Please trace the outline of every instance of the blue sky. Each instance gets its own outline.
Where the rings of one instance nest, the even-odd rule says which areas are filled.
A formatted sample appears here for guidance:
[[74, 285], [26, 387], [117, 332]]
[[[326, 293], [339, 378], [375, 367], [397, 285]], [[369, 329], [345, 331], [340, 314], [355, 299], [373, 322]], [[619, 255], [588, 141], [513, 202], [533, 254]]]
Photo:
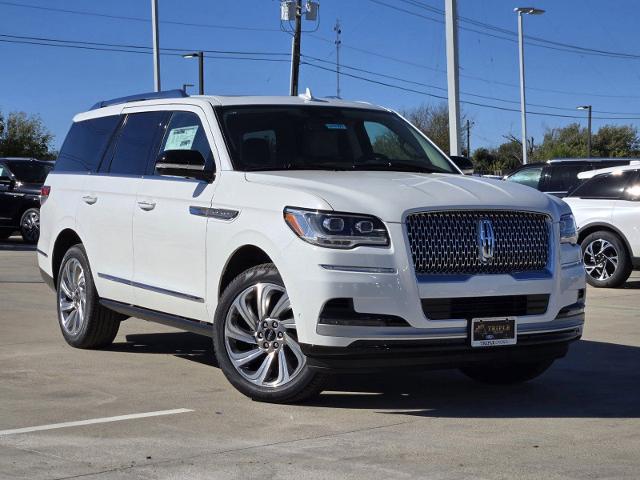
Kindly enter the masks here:
[[[54, 135], [56, 148], [63, 140], [73, 115], [101, 99], [153, 90], [152, 55], [7, 42], [51, 43], [51, 39], [151, 47], [150, 0], [0, 0], [0, 50], [3, 68], [0, 77], [0, 111], [19, 110], [40, 115]], [[347, 73], [421, 92], [411, 92], [345, 76], [341, 79], [342, 97], [373, 102], [397, 108], [408, 108], [422, 103], [436, 104], [444, 101], [424, 94], [446, 96], [444, 19], [436, 10], [444, 8], [444, 0], [321, 0], [320, 22], [317, 31], [303, 34], [302, 51], [308, 61], [333, 70], [335, 59], [333, 23], [339, 17], [343, 27], [341, 61], [348, 66], [397, 78], [345, 69]], [[482, 23], [460, 22], [460, 86], [463, 100], [515, 110], [511, 111], [466, 104], [462, 108], [472, 121], [472, 149], [500, 144], [506, 134], [520, 135], [517, 46], [509, 32], [488, 29], [484, 23], [515, 32], [517, 19], [512, 9], [520, 3], [507, 0], [458, 0], [459, 16]], [[526, 46], [528, 101], [530, 111], [584, 117], [574, 107], [592, 103], [595, 117], [613, 117], [617, 119], [594, 119], [594, 129], [605, 123], [638, 125], [640, 117], [640, 58], [593, 55], [560, 46], [545, 48], [531, 44]], [[289, 60], [290, 36], [280, 30], [278, 0], [160, 0], [161, 48], [258, 52], [244, 57]], [[547, 40], [593, 49], [638, 55], [636, 2], [632, 0], [605, 2], [594, 0], [535, 0], [531, 5], [548, 11], [542, 16], [525, 18], [525, 34]], [[264, 61], [209, 58], [205, 60], [206, 94], [288, 94], [289, 61]], [[179, 88], [184, 83], [197, 84], [197, 60], [183, 60], [175, 50], [162, 57], [162, 88]], [[335, 73], [304, 64], [301, 69], [301, 87], [310, 86], [316, 96], [335, 95]], [[539, 143], [546, 128], [565, 125], [577, 119], [538, 115], [529, 115], [529, 134]], [[78, 14], [72, 10], [100, 15]], [[307, 30], [315, 25], [305, 22]]]

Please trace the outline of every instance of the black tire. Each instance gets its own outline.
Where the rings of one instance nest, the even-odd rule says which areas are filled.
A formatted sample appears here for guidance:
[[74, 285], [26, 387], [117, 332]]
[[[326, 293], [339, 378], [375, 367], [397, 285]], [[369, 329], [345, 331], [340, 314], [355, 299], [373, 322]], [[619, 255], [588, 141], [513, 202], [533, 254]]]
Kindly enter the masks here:
[[[595, 287], [604, 288], [613, 288], [618, 287], [625, 283], [632, 271], [632, 261], [625, 245], [621, 238], [616, 234], [610, 231], [602, 230], [590, 234], [582, 240], [581, 245], [586, 274], [586, 279], [589, 284]], [[615, 256], [617, 257], [617, 265], [614, 265], [609, 259]]]
[[[110, 345], [117, 334], [121, 322], [125, 317], [100, 305], [98, 296], [85, 250], [81, 243], [71, 247], [65, 254], [61, 262], [56, 284], [58, 321], [64, 338], [68, 344], [74, 347], [84, 349], [97, 349]], [[65, 327], [65, 319], [61, 299], [69, 298], [62, 290], [62, 282], [69, 283], [63, 277], [67, 278], [64, 273], [66, 267], [71, 264], [76, 262], [81, 266], [83, 273], [85, 302], [77, 329]]]
[[465, 375], [474, 380], [483, 383], [497, 385], [506, 385], [522, 383], [533, 379], [539, 376], [543, 373], [553, 364], [554, 360], [544, 360], [544, 361], [521, 363], [489, 364], [484, 363], [471, 365], [461, 368], [461, 370]]
[[[233, 302], [258, 284], [269, 284], [281, 287], [283, 292], [282, 296], [286, 295], [284, 284], [275, 266], [269, 263], [250, 268], [236, 277], [223, 292], [215, 314], [214, 323], [214, 347], [217, 361], [225, 376], [236, 389], [253, 400], [274, 403], [290, 403], [299, 402], [313, 397], [321, 392], [325, 383], [325, 376], [309, 369], [305, 361], [300, 363], [296, 366], [296, 372], [287, 383], [277, 386], [269, 386], [259, 385], [248, 380], [237, 370], [230, 357], [230, 340], [226, 338], [225, 327], [228, 322], [242, 321], [238, 315], [234, 315], [232, 308]], [[247, 342], [248, 349], [262, 349], [257, 343], [263, 340], [257, 340], [261, 322], [258, 322], [259, 326], [254, 331], [246, 324], [248, 334], [256, 338], [256, 347]], [[255, 364], [262, 364], [268, 353], [263, 353], [264, 357], [256, 357]], [[267, 368], [264, 370], [275, 370], [280, 367], [278, 359], [278, 364]], [[289, 309], [289, 325], [293, 324], [293, 315]], [[293, 336], [293, 330], [288, 330], [285, 336], [290, 332], [297, 344], [297, 336]], [[286, 341], [281, 341], [280, 349], [285, 350]], [[268, 308], [272, 308], [271, 303], [277, 304], [277, 300], [271, 300]], [[255, 315], [257, 310], [249, 305]], [[263, 339], [267, 338], [266, 330]], [[286, 320], [282, 320], [282, 326]]]
[[25, 243], [30, 244], [35, 244], [38, 242], [40, 230], [40, 213], [38, 208], [30, 208], [25, 211], [21, 217], [20, 226], [20, 233]]

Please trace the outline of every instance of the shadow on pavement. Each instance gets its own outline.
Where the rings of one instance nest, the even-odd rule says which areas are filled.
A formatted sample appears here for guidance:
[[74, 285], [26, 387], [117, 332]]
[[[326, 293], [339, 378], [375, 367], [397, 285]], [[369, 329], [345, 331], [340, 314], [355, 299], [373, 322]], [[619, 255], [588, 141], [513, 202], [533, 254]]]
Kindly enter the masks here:
[[[358, 375], [343, 375], [331, 377], [325, 393], [305, 405], [312, 407], [383, 410], [385, 414], [399, 414], [432, 417], [497, 418], [640, 418], [640, 347], [582, 340], [573, 344], [566, 358], [558, 360], [544, 375], [533, 381], [520, 385], [503, 387], [482, 385], [471, 381], [455, 370], [406, 373], [398, 371]], [[116, 343], [109, 348], [114, 351], [136, 353], [166, 354], [217, 367], [213, 353], [212, 343], [209, 338], [185, 332], [126, 335], [127, 343]]]
[[0, 251], [36, 251], [36, 245], [23, 243], [24, 242], [20, 236], [14, 236], [7, 239], [0, 241]]
[[216, 367], [218, 366], [213, 352], [212, 340], [210, 338], [188, 332], [170, 333], [132, 334], [126, 336], [126, 343], [115, 343], [106, 349], [107, 350], [130, 353], [168, 354], [181, 358]]

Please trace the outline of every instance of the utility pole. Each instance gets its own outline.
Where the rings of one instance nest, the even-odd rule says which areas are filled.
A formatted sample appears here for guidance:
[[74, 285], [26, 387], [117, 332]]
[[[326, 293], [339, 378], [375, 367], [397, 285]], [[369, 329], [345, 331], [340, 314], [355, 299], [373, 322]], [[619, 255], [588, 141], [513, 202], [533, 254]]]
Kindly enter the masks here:
[[301, 31], [302, 9], [302, 0], [296, 0], [295, 22], [294, 35], [292, 41], [292, 55], [291, 64], [290, 87], [290, 96], [298, 96], [299, 75], [301, 40]]
[[523, 27], [523, 15], [540, 15], [544, 13], [544, 10], [538, 9], [531, 7], [519, 7], [514, 9], [514, 11], [518, 16], [518, 31], [519, 53], [520, 86], [521, 108], [522, 143], [523, 160], [523, 164], [528, 164], [527, 139], [526, 110], [525, 83], [524, 50]]
[[334, 27], [334, 31], [336, 32], [336, 38], [335, 42], [336, 48], [336, 97], [340, 99], [340, 58], [341, 36], [341, 29], [340, 20], [336, 18], [336, 23]]
[[448, 88], [449, 123], [450, 155], [458, 156], [460, 152], [460, 115], [459, 92], [458, 55], [457, 12], [457, 0], [445, 0], [445, 17], [447, 68]]
[[467, 119], [466, 122], [467, 148], [467, 157], [469, 158], [471, 157], [470, 138], [470, 129], [471, 125], [470, 120]]
[[592, 132], [592, 105], [583, 105], [576, 108], [579, 110], [588, 110], [588, 131], [587, 152], [587, 157], [591, 159], [591, 154]]
[[154, 69], [154, 88], [156, 92], [161, 91], [160, 68], [159, 34], [158, 11], [158, 0], [151, 0], [152, 18], [153, 55]]

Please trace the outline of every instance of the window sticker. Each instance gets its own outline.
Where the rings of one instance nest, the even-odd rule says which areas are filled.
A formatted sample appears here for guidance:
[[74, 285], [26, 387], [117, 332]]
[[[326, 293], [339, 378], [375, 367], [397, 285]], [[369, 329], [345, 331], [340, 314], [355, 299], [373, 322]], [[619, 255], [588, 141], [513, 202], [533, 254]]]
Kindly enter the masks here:
[[347, 130], [347, 128], [345, 124], [337, 123], [327, 123], [329, 124], [325, 124], [325, 126], [327, 129], [334, 130]]
[[165, 150], [190, 150], [192, 146], [199, 127], [197, 124], [193, 126], [181, 127], [172, 129], [169, 133], [164, 149]]

